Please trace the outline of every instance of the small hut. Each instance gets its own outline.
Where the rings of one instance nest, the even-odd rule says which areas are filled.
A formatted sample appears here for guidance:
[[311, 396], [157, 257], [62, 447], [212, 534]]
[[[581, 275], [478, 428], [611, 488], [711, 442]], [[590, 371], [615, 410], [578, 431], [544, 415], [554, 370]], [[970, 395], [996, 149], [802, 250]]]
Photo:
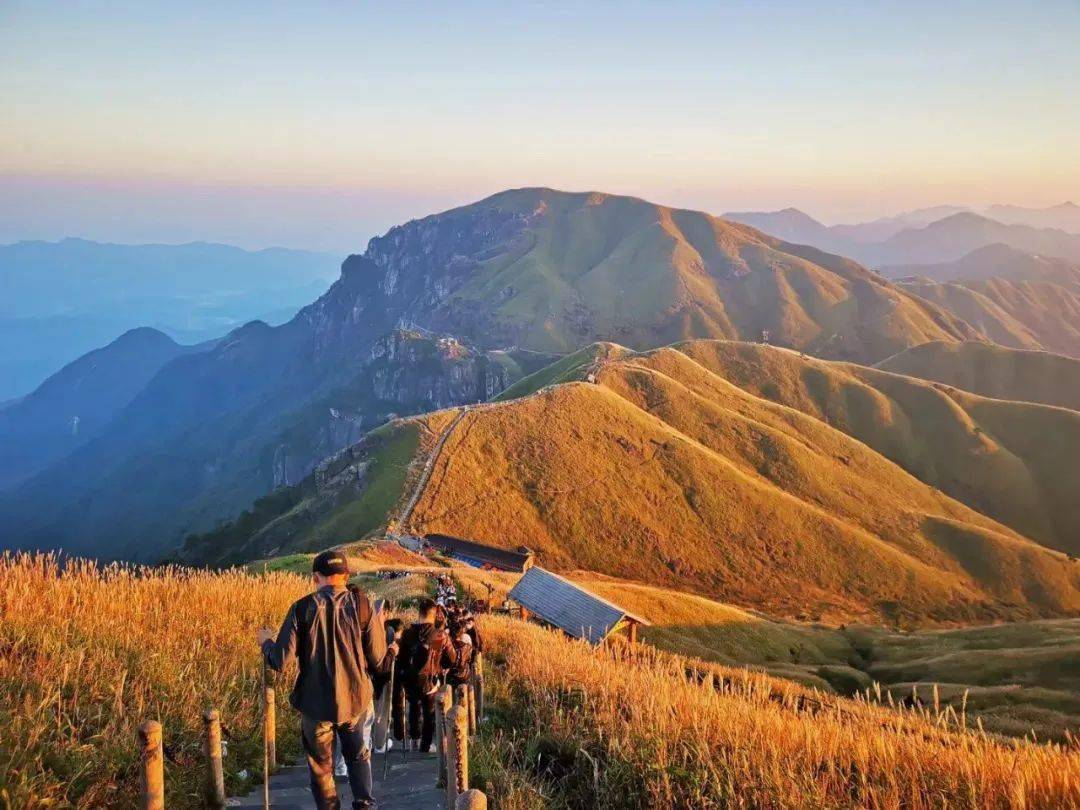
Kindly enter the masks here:
[[520, 605], [522, 618], [534, 617], [549, 625], [559, 628], [572, 637], [598, 644], [613, 636], [623, 636], [632, 644], [638, 641], [638, 627], [651, 625], [648, 621], [564, 578], [534, 565], [527, 571], [510, 592], [508, 598]]
[[483, 544], [473, 541], [441, 534], [426, 534], [423, 539], [424, 543], [454, 559], [481, 569], [517, 572], [525, 572], [534, 564], [534, 552], [523, 546], [513, 551]]

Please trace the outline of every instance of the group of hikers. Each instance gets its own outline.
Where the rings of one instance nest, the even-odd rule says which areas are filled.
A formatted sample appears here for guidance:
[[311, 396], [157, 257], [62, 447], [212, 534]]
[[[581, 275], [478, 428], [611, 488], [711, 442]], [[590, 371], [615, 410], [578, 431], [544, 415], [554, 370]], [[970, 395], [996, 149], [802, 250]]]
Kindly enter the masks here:
[[[452, 581], [447, 577], [438, 581], [438, 601], [426, 597], [417, 603], [418, 619], [406, 628], [401, 618], [386, 618], [364, 593], [348, 583], [350, 572], [345, 555], [329, 550], [314, 557], [312, 571], [315, 591], [292, 604], [278, 633], [263, 627], [256, 636], [267, 665], [278, 673], [295, 659], [300, 669], [289, 700], [301, 715], [302, 742], [309, 768], [311, 790], [318, 808], [341, 808], [333, 776], [347, 774], [355, 808], [375, 808], [371, 761], [375, 703], [390, 689], [392, 735], [388, 734], [383, 753], [397, 740], [399, 745], [430, 755], [435, 729], [435, 698], [443, 684], [455, 686], [472, 682], [476, 654], [482, 651], [482, 640], [471, 613], [458, 605]], [[344, 773], [335, 768], [335, 752], [344, 766]]]

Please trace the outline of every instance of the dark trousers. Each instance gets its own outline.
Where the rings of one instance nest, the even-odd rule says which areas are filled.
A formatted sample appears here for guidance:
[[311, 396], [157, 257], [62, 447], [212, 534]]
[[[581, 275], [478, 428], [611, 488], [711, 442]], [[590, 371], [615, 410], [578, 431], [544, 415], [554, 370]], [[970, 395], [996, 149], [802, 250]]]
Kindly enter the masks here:
[[435, 693], [426, 694], [418, 690], [409, 690], [408, 701], [408, 715], [409, 735], [412, 740], [420, 739], [420, 751], [425, 752], [430, 750], [435, 730]]
[[337, 724], [326, 721], [317, 721], [302, 715], [302, 740], [308, 763], [311, 789], [318, 810], [339, 810], [340, 805], [333, 773], [333, 753], [335, 732], [338, 735], [353, 797], [353, 808], [375, 807], [372, 790], [371, 752], [365, 734], [369, 734], [373, 714], [370, 710], [367, 714], [351, 722]]

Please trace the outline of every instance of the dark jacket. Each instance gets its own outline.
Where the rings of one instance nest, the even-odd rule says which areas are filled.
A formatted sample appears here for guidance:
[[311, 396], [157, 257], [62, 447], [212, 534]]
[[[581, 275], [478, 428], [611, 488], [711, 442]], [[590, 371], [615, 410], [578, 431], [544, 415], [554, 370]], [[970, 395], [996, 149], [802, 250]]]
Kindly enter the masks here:
[[475, 653], [482, 653], [484, 650], [482, 638], [478, 627], [474, 621], [472, 627], [467, 630], [468, 633], [473, 643], [473, 649]]
[[447, 683], [452, 686], [456, 686], [469, 683], [471, 678], [475, 652], [470, 638], [467, 633], [463, 633], [461, 638], [453, 641], [456, 654], [456, 660], [447, 673]]
[[456, 662], [456, 651], [445, 629], [436, 627], [430, 622], [416, 622], [404, 631], [401, 641], [397, 675], [403, 685], [412, 692], [420, 691], [427, 694], [434, 684], [423, 682], [419, 669], [415, 666], [413, 661], [417, 647], [425, 646], [432, 651], [431, 656], [436, 659], [439, 677]]
[[290, 698], [292, 705], [304, 715], [316, 721], [349, 722], [367, 713], [370, 708], [373, 694], [370, 676], [389, 665], [385, 631], [381, 616], [375, 613], [366, 594], [325, 586], [292, 604], [275, 641], [266, 641], [262, 648], [267, 665], [279, 673], [294, 657], [299, 663], [299, 674]]

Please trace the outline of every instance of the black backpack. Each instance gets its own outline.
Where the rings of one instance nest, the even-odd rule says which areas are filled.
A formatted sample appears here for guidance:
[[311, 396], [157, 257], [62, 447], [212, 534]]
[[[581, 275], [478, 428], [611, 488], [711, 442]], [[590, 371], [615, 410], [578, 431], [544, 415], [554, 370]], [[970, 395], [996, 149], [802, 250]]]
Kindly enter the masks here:
[[412, 676], [415, 685], [422, 694], [429, 694], [437, 689], [441, 682], [442, 671], [441, 664], [442, 654], [445, 642], [445, 636], [443, 631], [432, 628], [430, 632], [423, 635], [418, 633], [417, 642], [411, 651], [408, 663], [408, 669]]
[[[364, 630], [371, 618], [372, 608], [370, 601], [358, 587], [350, 583], [346, 587], [355, 603], [358, 626], [357, 638], [363, 645]], [[319, 601], [315, 592], [304, 597], [302, 606], [298, 605], [296, 613], [299, 621], [301, 638], [308, 638], [317, 613], [319, 609]], [[362, 672], [367, 670], [366, 657], [361, 648], [357, 656]], [[336, 633], [336, 629], [333, 625], [336, 612], [331, 609], [327, 613], [331, 626], [330, 631], [332, 635]]]

